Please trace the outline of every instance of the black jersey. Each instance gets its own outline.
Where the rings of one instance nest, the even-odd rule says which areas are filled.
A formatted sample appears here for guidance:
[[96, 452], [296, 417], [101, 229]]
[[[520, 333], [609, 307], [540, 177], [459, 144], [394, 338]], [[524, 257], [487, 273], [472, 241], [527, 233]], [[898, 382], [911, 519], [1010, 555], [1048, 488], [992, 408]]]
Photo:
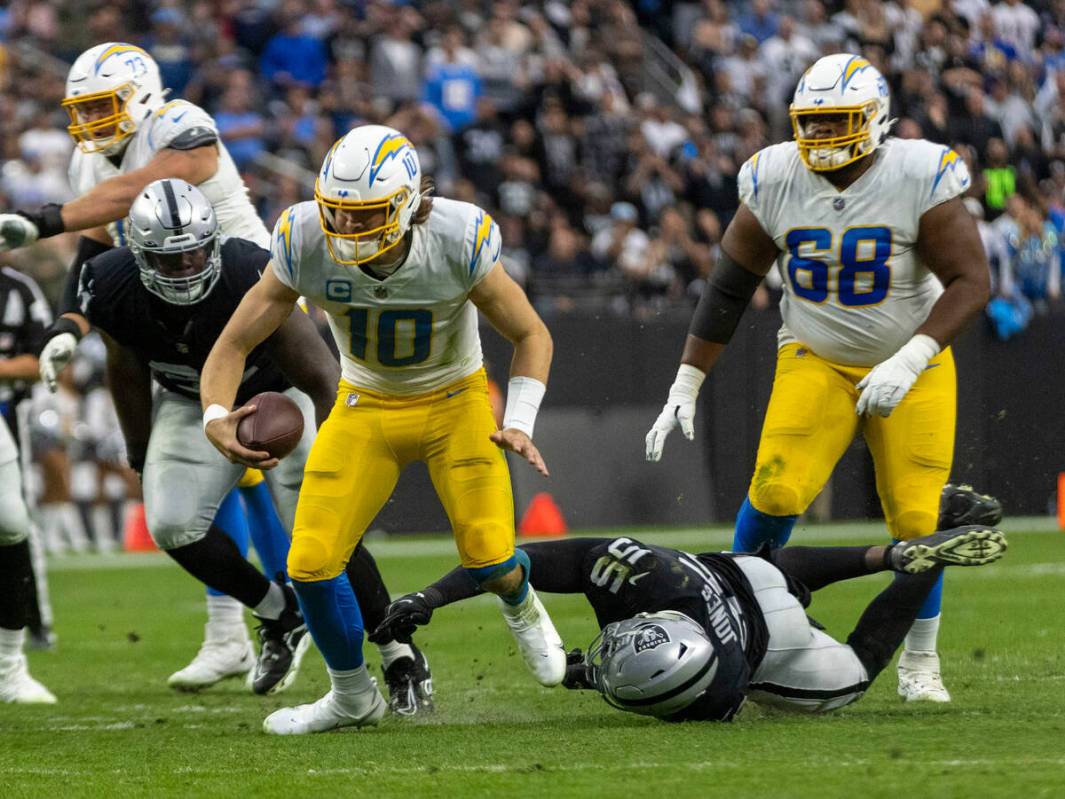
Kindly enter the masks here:
[[[230, 237], [221, 244], [221, 275], [210, 293], [200, 302], [185, 306], [168, 303], [147, 290], [141, 281], [137, 264], [128, 247], [116, 248], [86, 261], [82, 267], [79, 283], [79, 311], [95, 326], [119, 343], [136, 353], [150, 368], [153, 376], [163, 387], [194, 400], [199, 400], [200, 374], [211, 349], [246, 292], [257, 283], [269, 258], [269, 252], [246, 240]], [[249, 353], [236, 401], [239, 406], [259, 392], [285, 390], [290, 384], [266, 352], [265, 344]]]
[[[28, 276], [4, 265], [0, 270], [0, 361], [27, 354], [37, 354], [43, 335], [52, 321], [51, 309], [35, 281]], [[0, 380], [0, 413], [8, 424], [16, 441], [18, 437], [15, 431], [15, 409], [18, 403], [27, 397], [33, 380]]]
[[648, 545], [624, 536], [598, 544], [585, 553], [581, 566], [584, 593], [591, 604], [601, 627], [642, 613], [672, 610], [684, 613], [702, 626], [712, 641], [719, 660], [717, 673], [698, 710], [699, 718], [730, 719], [744, 702], [750, 677], [764, 658], [768, 641], [768, 630], [748, 580], [729, 555], [716, 553], [694, 555], [677, 550]]

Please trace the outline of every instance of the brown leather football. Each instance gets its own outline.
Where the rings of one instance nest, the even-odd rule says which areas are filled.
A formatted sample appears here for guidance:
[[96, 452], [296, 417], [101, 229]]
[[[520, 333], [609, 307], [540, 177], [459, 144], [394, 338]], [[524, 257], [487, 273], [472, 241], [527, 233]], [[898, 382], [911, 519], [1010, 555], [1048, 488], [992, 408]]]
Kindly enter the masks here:
[[304, 418], [299, 406], [290, 398], [279, 392], [263, 392], [252, 397], [245, 405], [256, 405], [257, 411], [242, 418], [238, 424], [237, 433], [238, 442], [249, 449], [268, 452], [272, 457], [283, 458], [295, 448], [301, 439], [304, 426]]

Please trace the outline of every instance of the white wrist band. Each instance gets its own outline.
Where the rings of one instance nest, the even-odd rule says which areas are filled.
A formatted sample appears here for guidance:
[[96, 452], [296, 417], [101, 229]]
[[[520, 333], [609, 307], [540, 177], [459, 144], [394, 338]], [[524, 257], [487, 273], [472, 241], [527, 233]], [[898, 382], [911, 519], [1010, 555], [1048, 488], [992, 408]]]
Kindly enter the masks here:
[[523, 376], [516, 376], [509, 380], [503, 424], [503, 429], [512, 428], [525, 433], [531, 440], [538, 410], [546, 391], [546, 386], [534, 378]]
[[212, 421], [226, 416], [230, 413], [225, 407], [218, 404], [212, 404], [204, 411], [203, 418], [203, 427], [205, 431], [207, 426]]
[[697, 398], [700, 389], [706, 377], [706, 373], [696, 367], [689, 364], [681, 364], [669, 393], [670, 402], [675, 395], [686, 398], [693, 399]]

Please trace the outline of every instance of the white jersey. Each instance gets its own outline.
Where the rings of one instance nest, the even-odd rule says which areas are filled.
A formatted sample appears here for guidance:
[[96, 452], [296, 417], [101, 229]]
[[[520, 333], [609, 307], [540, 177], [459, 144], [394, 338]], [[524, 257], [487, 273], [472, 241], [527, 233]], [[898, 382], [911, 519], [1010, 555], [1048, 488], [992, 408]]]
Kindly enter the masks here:
[[[136, 131], [123, 151], [117, 168], [105, 155], [98, 153], [87, 154], [75, 149], [69, 168], [69, 177], [72, 188], [77, 195], [84, 195], [99, 183], [145, 166], [157, 153], [171, 145], [179, 136], [194, 137], [205, 130], [218, 134], [214, 119], [198, 106], [183, 100], [175, 100], [165, 104], [139, 123]], [[217, 139], [219, 154], [217, 172], [198, 186], [213, 206], [220, 229], [224, 235], [246, 239], [264, 248], [269, 247], [269, 233], [258, 216], [248, 197], [248, 191], [224, 144]], [[124, 219], [106, 225], [115, 246], [125, 246]]]
[[927, 210], [964, 193], [970, 186], [969, 172], [961, 158], [948, 147], [927, 141], [889, 138], [877, 151], [875, 163], [852, 185], [840, 192], [825, 177], [804, 166], [794, 141], [763, 148], [744, 164], [738, 176], [740, 197], [781, 251], [777, 264], [784, 287], [779, 345], [798, 342], [827, 360], [847, 365], [873, 366], [894, 354], [925, 320], [943, 289], [937, 278], [921, 263], [916, 248], [920, 218]]
[[429, 220], [413, 227], [411, 247], [405, 262], [391, 275], [379, 281], [358, 267], [340, 265], [330, 257], [316, 203], [303, 201], [282, 213], [274, 229], [271, 251], [274, 275], [283, 283], [326, 311], [341, 357], [343, 379], [356, 386], [391, 395], [414, 395], [440, 388], [476, 372], [483, 364], [477, 309], [469, 300], [470, 291], [499, 263], [502, 241], [498, 226], [484, 210], [464, 202], [435, 197]]

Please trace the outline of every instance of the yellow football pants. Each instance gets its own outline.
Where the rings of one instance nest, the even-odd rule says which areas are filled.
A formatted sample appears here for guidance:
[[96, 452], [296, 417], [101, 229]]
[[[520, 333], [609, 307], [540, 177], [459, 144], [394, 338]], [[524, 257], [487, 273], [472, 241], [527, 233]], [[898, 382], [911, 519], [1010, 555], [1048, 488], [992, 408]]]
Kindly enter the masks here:
[[482, 370], [439, 390], [411, 397], [387, 396], [341, 381], [335, 406], [317, 436], [308, 459], [296, 513], [287, 571], [293, 579], [304, 581], [331, 579], [343, 570], [361, 536], [393, 492], [402, 468], [413, 461], [425, 461], [437, 494], [449, 518], [462, 564], [470, 569], [504, 562], [514, 554], [514, 507], [509, 474], [503, 452], [488, 438], [497, 428], [489, 403], [486, 376]]
[[829, 362], [796, 343], [779, 350], [775, 379], [763, 427], [749, 498], [755, 509], [773, 516], [801, 515], [825, 485], [837, 463], [859, 430], [865, 435], [876, 469], [876, 485], [887, 524], [893, 537], [906, 540], [931, 533], [936, 529], [940, 494], [951, 470], [956, 418], [956, 387], [953, 357], [949, 347], [936, 357], [889, 417], [859, 417], [855, 411], [858, 395], [856, 384], [870, 371], [868, 367], [852, 367]]

